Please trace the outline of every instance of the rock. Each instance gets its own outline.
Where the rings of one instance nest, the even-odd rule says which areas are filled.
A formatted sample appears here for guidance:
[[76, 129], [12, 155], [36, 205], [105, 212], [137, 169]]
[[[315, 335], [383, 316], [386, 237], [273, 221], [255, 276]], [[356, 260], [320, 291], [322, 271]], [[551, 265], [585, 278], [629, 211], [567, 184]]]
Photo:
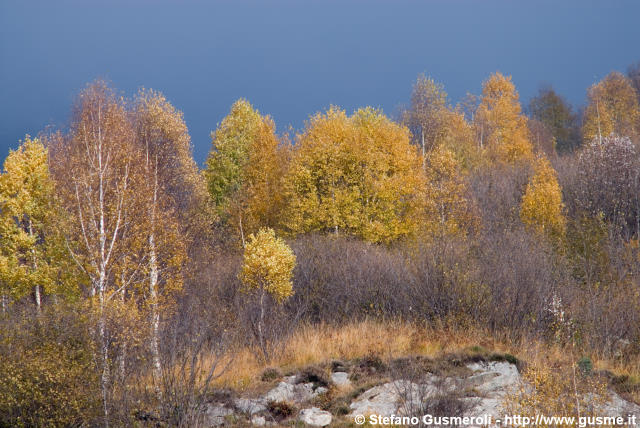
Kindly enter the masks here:
[[228, 408], [223, 405], [217, 404], [209, 404], [205, 412], [204, 419], [204, 425], [209, 427], [213, 427], [223, 425], [227, 416], [233, 414], [233, 410]]
[[315, 407], [304, 409], [300, 412], [299, 420], [308, 425], [313, 426], [326, 426], [330, 424], [332, 420], [332, 415], [328, 412]]
[[263, 399], [255, 399], [239, 398], [234, 400], [234, 404], [237, 409], [241, 412], [251, 416], [255, 414], [266, 410], [266, 401]]
[[266, 402], [272, 401], [277, 402], [287, 401], [286, 402], [300, 403], [311, 399], [318, 395], [313, 389], [313, 383], [295, 384], [284, 382], [280, 382], [276, 387], [271, 390], [263, 397]]
[[407, 395], [412, 396], [417, 394], [407, 394], [407, 392], [419, 390], [420, 386], [414, 383], [403, 380], [399, 380], [374, 387], [366, 391], [358, 397], [358, 399], [349, 405], [352, 410], [351, 415], [368, 415], [373, 414], [383, 416], [389, 416], [393, 414], [397, 414], [399, 407], [411, 403], [403, 403], [402, 397]]
[[470, 397], [466, 397], [462, 399], [468, 406], [469, 410], [465, 412], [464, 416], [475, 417], [481, 417], [489, 414], [494, 419], [502, 417], [504, 413], [502, 409], [503, 398]]
[[634, 403], [627, 401], [622, 398], [615, 392], [609, 392], [609, 399], [602, 407], [599, 411], [600, 414], [610, 416], [621, 416], [626, 417], [630, 415], [635, 415], [637, 420], [640, 421], [640, 406]]
[[490, 415], [494, 418], [498, 418], [502, 416], [503, 412], [502, 406], [506, 393], [513, 392], [521, 385], [521, 378], [516, 366], [507, 362], [483, 362], [466, 365], [475, 374], [465, 379], [461, 380], [461, 386], [465, 389], [471, 389], [479, 393], [479, 397], [468, 397], [463, 399], [469, 404], [470, 410], [465, 412], [465, 416], [476, 416]]
[[315, 395], [319, 395], [324, 394], [328, 392], [328, 388], [324, 387], [318, 387], [314, 392]]
[[266, 421], [265, 417], [261, 416], [255, 416], [251, 419], [251, 423], [256, 426], [262, 426], [266, 425]]
[[521, 379], [520, 375], [515, 365], [507, 362], [490, 362], [488, 363], [474, 363], [467, 366], [471, 370], [475, 372], [474, 375], [466, 379], [464, 383], [467, 388], [473, 388], [491, 398], [503, 397], [509, 392], [514, 390], [520, 385]]
[[265, 401], [269, 402], [270, 401], [278, 402], [281, 401], [290, 401], [294, 394], [294, 385], [284, 381], [279, 383], [276, 387], [270, 390], [264, 397]]
[[297, 375], [290, 375], [292, 376], [287, 376], [283, 378], [283, 380], [284, 382], [292, 385], [296, 384], [297, 379]]
[[349, 380], [348, 373], [344, 372], [335, 372], [331, 374], [331, 381], [337, 386], [341, 388], [345, 387], [349, 387], [351, 385], [351, 381]]
[[377, 386], [368, 390], [359, 396], [350, 406], [352, 410], [351, 415], [360, 415], [374, 414], [383, 416], [411, 414], [421, 411], [424, 401], [433, 395], [450, 393], [457, 391], [461, 392], [465, 389], [472, 389], [478, 393], [479, 397], [467, 397], [462, 399], [468, 404], [470, 409], [467, 413], [471, 416], [489, 414], [495, 417], [501, 416], [501, 406], [505, 394], [517, 388], [521, 381], [520, 376], [515, 365], [505, 362], [473, 363], [466, 366], [475, 373], [466, 379], [452, 378], [443, 379], [433, 375], [426, 375], [421, 385], [405, 380], [401, 380]]

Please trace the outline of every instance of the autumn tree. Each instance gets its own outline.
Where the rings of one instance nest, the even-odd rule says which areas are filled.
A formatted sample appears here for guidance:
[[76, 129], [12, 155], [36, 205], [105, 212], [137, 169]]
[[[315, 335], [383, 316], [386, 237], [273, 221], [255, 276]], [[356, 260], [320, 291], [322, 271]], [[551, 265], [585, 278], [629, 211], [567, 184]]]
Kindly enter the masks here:
[[543, 125], [543, 127], [536, 125], [530, 126], [533, 130], [532, 134], [538, 135], [542, 141], [542, 136], [546, 129], [553, 136], [558, 151], [562, 152], [566, 152], [576, 148], [580, 142], [580, 138], [579, 131], [576, 125], [577, 118], [573, 112], [570, 104], [561, 96], [557, 94], [553, 88], [548, 85], [539, 89], [538, 94], [529, 101], [528, 110], [531, 118]]
[[448, 111], [447, 106], [447, 95], [442, 85], [437, 83], [431, 78], [421, 73], [414, 84], [411, 95], [410, 107], [402, 113], [402, 123], [411, 130], [413, 137], [413, 143], [421, 148], [423, 159], [426, 159], [426, 152], [437, 144], [442, 138], [445, 131], [445, 124]]
[[478, 131], [481, 148], [486, 148], [490, 158], [499, 162], [512, 163], [525, 159], [532, 159], [532, 146], [529, 138], [526, 117], [522, 114], [519, 96], [511, 79], [497, 72], [484, 82], [483, 87], [482, 99], [474, 116], [474, 123]]
[[137, 197], [135, 207], [138, 230], [145, 234], [142, 247], [137, 255], [140, 264], [146, 266], [146, 286], [141, 289], [142, 300], [150, 308], [151, 340], [150, 346], [154, 377], [157, 386], [162, 372], [159, 347], [159, 335], [162, 307], [170, 302], [175, 293], [182, 288], [184, 263], [186, 258], [186, 237], [189, 233], [189, 215], [197, 215], [198, 206], [202, 201], [202, 184], [191, 152], [190, 137], [181, 115], [160, 93], [150, 90], [141, 90], [135, 99], [134, 118], [137, 148], [142, 155], [140, 164], [134, 166], [141, 171], [141, 177], [135, 185]]
[[622, 137], [627, 137], [634, 141], [640, 137], [640, 109], [636, 92], [630, 79], [618, 72], [612, 72], [602, 80], [588, 89], [588, 104], [584, 113], [583, 134], [585, 141], [590, 141], [596, 138], [600, 139], [612, 133]]
[[562, 199], [562, 192], [557, 179], [557, 174], [546, 157], [539, 157], [535, 162], [533, 175], [530, 179], [523, 196], [520, 211], [520, 217], [523, 223], [539, 233], [557, 241], [564, 238], [566, 230], [566, 221]]
[[413, 86], [409, 107], [401, 112], [401, 123], [408, 127], [412, 134], [412, 143], [421, 149], [423, 160], [423, 165], [426, 169], [428, 152], [442, 146], [450, 151], [462, 165], [467, 170], [478, 163], [478, 153], [475, 147], [473, 129], [465, 119], [462, 105], [453, 110], [448, 104], [447, 95], [442, 84], [437, 83], [431, 78], [420, 74]]
[[640, 61], [636, 63], [629, 66], [627, 75], [636, 91], [636, 94], [638, 98], [638, 102], [640, 103]]
[[266, 299], [273, 299], [277, 304], [281, 304], [293, 295], [292, 273], [296, 262], [296, 258], [289, 246], [280, 238], [276, 237], [274, 229], [261, 229], [255, 234], [250, 235], [244, 250], [244, 259], [240, 276], [244, 287], [243, 291], [247, 293], [257, 293], [259, 300], [259, 314], [256, 324], [256, 331], [258, 342], [265, 359], [269, 359], [264, 332]]
[[104, 418], [105, 425], [109, 425], [109, 400], [111, 376], [110, 359], [110, 333], [107, 322], [109, 307], [118, 301], [127, 288], [140, 279], [142, 272], [137, 256], [142, 244], [139, 234], [135, 233], [135, 184], [138, 179], [139, 151], [134, 149], [135, 134], [124, 103], [104, 82], [98, 81], [87, 87], [79, 96], [74, 110], [70, 133], [52, 140], [52, 172], [71, 223], [69, 240], [74, 242], [72, 256], [89, 281], [89, 296], [94, 305], [97, 319], [96, 336]]
[[621, 228], [626, 235], [633, 235], [638, 233], [640, 222], [640, 166], [637, 149], [629, 138], [611, 136], [601, 139], [595, 139], [583, 149], [578, 158], [578, 175], [576, 185], [575, 196], [578, 214], [585, 213], [592, 217], [602, 215], [606, 221]]
[[263, 226], [275, 226], [279, 221], [278, 217], [281, 204], [281, 180], [286, 162], [285, 150], [281, 148], [279, 140], [275, 133], [275, 124], [269, 116], [263, 116], [247, 100], [241, 99], [234, 103], [229, 113], [212, 134], [212, 149], [209, 155], [205, 173], [210, 194], [217, 207], [219, 215], [236, 229], [244, 244], [244, 236]]
[[455, 109], [447, 111], [445, 118], [443, 135], [440, 143], [440, 147], [447, 150], [453, 154], [459, 167], [462, 172], [468, 172], [479, 166], [481, 162], [481, 153], [477, 146], [473, 126], [466, 120], [461, 105]]
[[43, 296], [47, 294], [68, 294], [76, 292], [72, 276], [75, 272], [70, 265], [63, 237], [63, 222], [53, 183], [49, 171], [47, 150], [40, 140], [27, 136], [18, 149], [10, 152], [4, 163], [4, 170], [0, 177], [0, 285], [5, 288], [2, 292], [3, 306], [5, 308], [7, 295], [16, 300], [32, 293], [38, 314], [41, 310]]
[[453, 235], [464, 235], [475, 227], [476, 220], [471, 202], [467, 196], [466, 184], [460, 165], [453, 152], [443, 147], [437, 147], [428, 154], [427, 159], [426, 178], [427, 182], [426, 189], [426, 213], [424, 227], [426, 233], [432, 236]]
[[145, 154], [145, 162], [149, 162], [153, 159], [158, 158], [158, 181], [162, 183], [163, 191], [170, 199], [175, 213], [179, 218], [182, 233], [186, 234], [183, 238], [190, 243], [194, 240], [194, 235], [206, 235], [206, 226], [200, 217], [207, 211], [209, 199], [205, 180], [194, 159], [191, 139], [181, 111], [177, 110], [165, 97], [162, 93], [148, 89], [142, 89], [137, 94], [133, 103], [132, 115], [137, 138]]
[[556, 139], [547, 126], [539, 120], [529, 118], [527, 123], [530, 139], [535, 153], [542, 154], [550, 158], [555, 158], [557, 155], [556, 147], [557, 147]]
[[299, 135], [285, 183], [288, 205], [283, 221], [285, 228], [292, 234], [314, 231], [344, 233], [361, 237], [371, 242], [389, 242], [414, 233], [420, 228], [423, 217], [425, 180], [421, 157], [410, 143], [410, 135], [408, 129], [394, 123], [379, 111], [372, 108], [359, 109], [351, 117], [338, 107], [331, 107], [327, 112], [317, 114], [310, 119], [303, 133]]

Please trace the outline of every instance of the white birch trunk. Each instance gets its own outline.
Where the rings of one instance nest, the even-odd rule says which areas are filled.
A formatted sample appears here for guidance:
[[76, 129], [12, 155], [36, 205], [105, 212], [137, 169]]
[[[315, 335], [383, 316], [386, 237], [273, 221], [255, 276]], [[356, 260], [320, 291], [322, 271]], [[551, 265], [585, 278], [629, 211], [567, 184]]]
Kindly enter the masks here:
[[[121, 352], [119, 359], [119, 366], [120, 378], [124, 380], [126, 373], [126, 366], [127, 348], [127, 344], [126, 340], [123, 340]], [[120, 292], [122, 304], [124, 305], [126, 296], [124, 288]], [[124, 274], [123, 272], [121, 275], [123, 285], [125, 283]]]
[[262, 286], [261, 290], [259, 306], [260, 306], [260, 315], [258, 323], [258, 335], [259, 345], [263, 353], [264, 358], [267, 363], [269, 359], [267, 352], [264, 336], [263, 328], [264, 324], [264, 308], [265, 290]]
[[152, 330], [151, 341], [151, 348], [153, 363], [154, 376], [156, 383], [160, 381], [161, 377], [161, 365], [159, 353], [159, 324], [160, 320], [158, 306], [158, 292], [157, 288], [158, 284], [158, 269], [154, 238], [154, 234], [152, 232], [149, 237], [150, 253], [150, 287], [151, 309], [151, 326]]
[[[101, 366], [100, 384], [104, 422], [104, 427], [109, 427], [109, 388], [111, 380], [107, 318], [107, 304], [110, 299], [117, 296], [117, 290], [110, 295], [109, 273], [113, 267], [113, 252], [117, 247], [116, 243], [122, 238], [121, 229], [125, 220], [125, 202], [129, 179], [128, 164], [123, 165], [124, 172], [112, 168], [111, 147], [105, 147], [102, 125], [102, 105], [98, 105], [96, 115], [89, 131], [84, 124], [84, 144], [85, 156], [83, 160], [86, 170], [83, 174], [73, 177], [77, 207], [77, 212], [82, 241], [87, 258], [88, 268], [75, 257], [73, 258], [89, 277], [91, 285], [90, 294], [92, 302], [97, 301], [97, 329], [91, 329], [96, 337], [98, 348], [96, 358]], [[116, 199], [107, 198], [114, 195]], [[106, 206], [107, 202], [114, 206]], [[91, 137], [91, 131], [95, 132]]]
[[108, 396], [107, 392], [110, 378], [108, 359], [108, 346], [106, 338], [105, 299], [106, 272], [107, 268], [106, 247], [105, 214], [104, 201], [104, 171], [102, 167], [101, 143], [98, 152], [99, 184], [98, 194], [99, 204], [99, 259], [99, 275], [97, 291], [99, 298], [99, 331], [101, 350], [102, 367], [101, 384], [103, 403], [103, 407], [105, 422], [105, 426], [109, 427]]
[[[41, 316], [41, 291], [39, 285], [35, 285], [34, 289], [34, 293], [35, 301], [37, 312], [37, 316]], [[37, 259], [34, 247], [31, 251], [32, 257], [32, 266], [34, 270], [37, 270]], [[33, 231], [32, 220], [29, 218], [28, 227], [29, 235], [32, 239], [34, 235]]]
[[421, 129], [421, 138], [422, 148], [423, 170], [426, 170], [426, 156], [425, 143], [424, 130], [422, 126]]
[[[159, 350], [159, 331], [160, 317], [158, 305], [158, 293], [159, 273], [155, 238], [156, 216], [156, 211], [158, 195], [158, 172], [157, 155], [156, 157], [153, 171], [154, 177], [152, 198], [150, 210], [150, 229], [148, 241], [149, 245], [149, 289], [151, 304], [151, 341], [150, 346], [152, 355], [153, 375], [157, 394], [160, 395], [160, 389], [159, 384], [161, 380], [162, 372]], [[149, 167], [149, 151], [147, 147], [147, 164]]]

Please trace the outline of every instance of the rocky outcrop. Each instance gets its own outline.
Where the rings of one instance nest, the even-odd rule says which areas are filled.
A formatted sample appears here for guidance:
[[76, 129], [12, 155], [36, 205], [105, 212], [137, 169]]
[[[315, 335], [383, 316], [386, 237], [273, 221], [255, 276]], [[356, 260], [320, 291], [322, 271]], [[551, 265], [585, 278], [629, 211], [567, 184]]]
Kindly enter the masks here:
[[374, 414], [382, 416], [389, 416], [393, 414], [397, 414], [400, 407], [403, 403], [403, 396], [405, 391], [418, 389], [420, 385], [407, 381], [400, 380], [400, 381], [391, 382], [371, 388], [359, 396], [355, 401], [350, 404], [351, 415], [367, 415]]
[[463, 384], [466, 391], [474, 393], [474, 396], [464, 398], [471, 408], [466, 412], [466, 416], [477, 416], [490, 415], [494, 418], [502, 417], [502, 403], [506, 394], [515, 392], [521, 386], [521, 377], [515, 365], [505, 362], [490, 362], [488, 363], [474, 363], [466, 366], [474, 373], [468, 378], [464, 379]]
[[264, 398], [252, 399], [243, 398], [239, 398], [234, 400], [234, 404], [237, 410], [241, 413], [251, 416], [264, 411], [268, 408], [266, 406], [267, 402]]
[[330, 412], [322, 410], [316, 407], [304, 409], [300, 412], [299, 420], [307, 425], [312, 426], [317, 426], [321, 427], [326, 426], [330, 424], [332, 420], [332, 415]]
[[215, 427], [220, 426], [225, 424], [226, 418], [233, 414], [233, 410], [221, 404], [210, 404], [207, 408], [205, 412], [204, 419], [204, 425], [210, 427]]
[[344, 372], [335, 372], [331, 374], [331, 382], [335, 385], [340, 388], [345, 388], [351, 386], [351, 380], [350, 382], [348, 373]]
[[[306, 425], [320, 427], [330, 425], [336, 416], [330, 412], [317, 407], [323, 401], [319, 397], [330, 392], [350, 399], [338, 414], [348, 413], [347, 419], [360, 415], [399, 416], [425, 414], [431, 411], [429, 406], [444, 397], [448, 399], [454, 416], [466, 416], [477, 417], [489, 415], [495, 419], [503, 417], [502, 405], [506, 396], [524, 387], [520, 374], [515, 364], [504, 361], [480, 361], [457, 367], [450, 375], [437, 376], [428, 372], [411, 376], [411, 380], [401, 379], [376, 385], [353, 397], [349, 395], [352, 381], [346, 367], [332, 374], [322, 382], [304, 382], [310, 376], [288, 376], [261, 396], [252, 398], [243, 397], [231, 399], [224, 403], [211, 403], [204, 414], [205, 426], [213, 427], [232, 424], [240, 418], [257, 426], [273, 425], [282, 418], [268, 412], [273, 403], [285, 403], [293, 411], [287, 420], [294, 418]], [[616, 393], [611, 391], [607, 402], [598, 409], [599, 414], [609, 416], [624, 416], [635, 415], [640, 421], [640, 406], [625, 400]]]
[[316, 387], [313, 382], [303, 383], [297, 383], [297, 376], [288, 376], [274, 388], [269, 391], [262, 399], [263, 402], [281, 402], [302, 403], [310, 400], [315, 397], [328, 391], [328, 389], [322, 386]]
[[371, 388], [359, 396], [350, 406], [352, 416], [374, 414], [383, 416], [400, 415], [411, 413], [419, 413], [428, 400], [439, 395], [455, 392], [465, 392], [466, 396], [461, 399], [469, 409], [466, 413], [470, 416], [488, 414], [496, 417], [500, 415], [500, 404], [505, 394], [517, 387], [521, 380], [516, 366], [505, 362], [492, 362], [488, 363], [474, 363], [467, 366], [474, 374], [464, 379], [444, 378], [426, 374], [422, 382], [418, 383], [401, 380], [387, 383]]
[[630, 415], [636, 416], [637, 423], [640, 423], [640, 406], [634, 403], [625, 400], [616, 393], [611, 391], [609, 394], [609, 399], [599, 410], [600, 415], [617, 416], [621, 416], [625, 418]]

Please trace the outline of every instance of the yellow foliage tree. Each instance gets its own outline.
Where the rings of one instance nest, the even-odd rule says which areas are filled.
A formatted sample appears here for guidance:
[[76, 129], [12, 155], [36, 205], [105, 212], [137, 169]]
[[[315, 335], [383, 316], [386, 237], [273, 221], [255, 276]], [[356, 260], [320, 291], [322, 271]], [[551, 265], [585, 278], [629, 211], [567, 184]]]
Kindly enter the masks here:
[[473, 127], [466, 120], [463, 113], [458, 108], [452, 111], [448, 111], [445, 118], [444, 130], [441, 142], [441, 146], [451, 152], [455, 158], [461, 171], [468, 172], [477, 167], [481, 161], [480, 152], [476, 144]]
[[640, 108], [635, 90], [630, 79], [618, 72], [612, 72], [601, 81], [590, 88], [588, 92], [588, 105], [586, 109], [583, 127], [583, 134], [586, 141], [608, 136], [612, 133], [622, 137], [628, 137], [636, 142], [640, 135]]
[[3, 308], [7, 305], [6, 297], [17, 299], [32, 293], [39, 314], [40, 310], [44, 294], [69, 294], [76, 290], [72, 277], [77, 276], [65, 246], [61, 210], [54, 191], [54, 183], [50, 175], [48, 163], [48, 151], [41, 141], [28, 136], [17, 150], [10, 152], [4, 163], [4, 172], [0, 177], [0, 290]]
[[345, 232], [372, 242], [388, 242], [415, 233], [421, 225], [424, 202], [425, 179], [421, 157], [410, 143], [409, 130], [394, 123], [379, 111], [372, 108], [362, 108], [349, 117], [341, 108], [331, 107], [325, 114], [318, 113], [310, 119], [304, 132], [299, 136], [285, 182], [288, 201], [287, 211], [283, 222], [286, 229], [293, 234], [314, 231]]
[[529, 136], [526, 117], [522, 113], [519, 97], [511, 78], [497, 72], [484, 82], [482, 99], [474, 118], [475, 125], [478, 129], [481, 147], [486, 148], [491, 159], [499, 162], [510, 163], [532, 158], [533, 151]]
[[188, 235], [182, 238], [190, 243], [194, 239], [193, 235], [204, 236], [208, 219], [204, 219], [209, 200], [206, 183], [193, 157], [191, 139], [182, 112], [176, 109], [160, 92], [150, 89], [141, 89], [134, 99], [133, 113], [137, 141], [145, 155], [145, 164], [154, 166], [157, 171], [158, 182], [161, 183], [162, 191], [170, 200], [171, 204], [181, 223], [181, 233]]
[[465, 197], [466, 185], [460, 171], [460, 165], [453, 152], [443, 147], [437, 147], [428, 154], [426, 172], [427, 177], [426, 208], [426, 232], [431, 235], [452, 234], [464, 234], [474, 225], [475, 217], [472, 212], [470, 201]]
[[[181, 113], [172, 106], [161, 93], [151, 90], [141, 90], [136, 97], [134, 120], [137, 148], [143, 155], [134, 167], [141, 174], [135, 182], [137, 199], [133, 207], [137, 221], [135, 230], [125, 232], [138, 247], [130, 258], [136, 264], [145, 266], [144, 273], [148, 280], [141, 281], [138, 290], [150, 308], [151, 333], [151, 349], [156, 385], [162, 375], [159, 346], [160, 324], [164, 303], [171, 303], [177, 292], [182, 289], [188, 238], [204, 204], [206, 192], [204, 182], [192, 157], [190, 138]], [[200, 227], [198, 233], [203, 233], [204, 227]]]
[[449, 111], [447, 107], [447, 95], [442, 85], [437, 83], [431, 78], [421, 74], [413, 85], [410, 108], [402, 113], [402, 123], [412, 131], [415, 144], [421, 148], [423, 158], [426, 163], [426, 152], [430, 149], [439, 144], [444, 135], [447, 116]]
[[522, 200], [520, 211], [520, 217], [524, 224], [531, 227], [537, 231], [548, 236], [559, 240], [565, 236], [566, 228], [566, 219], [564, 213], [564, 205], [562, 201], [562, 192], [557, 179], [557, 174], [547, 159], [543, 157], [539, 157], [535, 164], [535, 171], [528, 184]]
[[296, 263], [296, 258], [291, 249], [281, 238], [277, 238], [273, 229], [261, 229], [255, 234], [250, 235], [244, 250], [244, 260], [240, 276], [246, 293], [257, 293], [259, 297], [259, 317], [257, 323], [257, 339], [266, 360], [268, 355], [264, 332], [266, 299], [270, 296], [277, 304], [281, 304], [293, 295], [292, 273]]
[[210, 194], [218, 208], [218, 213], [238, 231], [243, 241], [245, 234], [254, 232], [261, 227], [270, 227], [277, 224], [281, 206], [281, 181], [286, 165], [287, 154], [275, 133], [275, 124], [269, 116], [262, 116], [247, 100], [241, 99], [234, 103], [229, 114], [212, 134], [212, 147], [205, 172]]

